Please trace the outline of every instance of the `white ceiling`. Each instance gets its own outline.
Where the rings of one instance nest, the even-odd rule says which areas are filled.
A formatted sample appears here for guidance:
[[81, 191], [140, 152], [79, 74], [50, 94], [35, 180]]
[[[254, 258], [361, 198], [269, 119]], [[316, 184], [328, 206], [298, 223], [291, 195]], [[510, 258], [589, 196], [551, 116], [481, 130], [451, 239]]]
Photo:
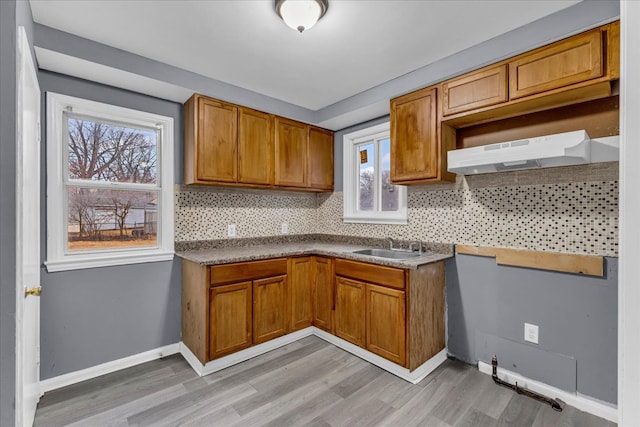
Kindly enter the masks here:
[[431, 1], [331, 0], [327, 15], [314, 27], [300, 35], [288, 27], [276, 16], [271, 0], [151, 1], [147, 0], [30, 0], [35, 22], [250, 90], [312, 110], [320, 109], [450, 55], [579, 2], [575, 0]]

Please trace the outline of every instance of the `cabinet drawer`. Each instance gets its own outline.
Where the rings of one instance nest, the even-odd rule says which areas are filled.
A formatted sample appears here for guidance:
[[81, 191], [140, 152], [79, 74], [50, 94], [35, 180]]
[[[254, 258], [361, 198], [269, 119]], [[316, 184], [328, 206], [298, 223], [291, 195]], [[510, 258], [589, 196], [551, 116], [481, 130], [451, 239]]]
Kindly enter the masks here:
[[476, 72], [470, 73], [448, 81], [443, 84], [443, 116], [471, 110], [496, 104], [507, 101], [507, 64], [485, 69]]
[[509, 63], [509, 98], [513, 99], [559, 88], [602, 76], [604, 71], [603, 61], [602, 34], [600, 28], [592, 31], [576, 36], [536, 50], [528, 54], [522, 55], [515, 60]]
[[389, 267], [359, 262], [340, 259], [335, 259], [335, 274], [341, 276], [347, 277], [398, 289], [405, 289], [405, 270]]
[[286, 258], [255, 261], [218, 265], [210, 267], [210, 284], [213, 286], [229, 283], [245, 281], [287, 274], [287, 262]]

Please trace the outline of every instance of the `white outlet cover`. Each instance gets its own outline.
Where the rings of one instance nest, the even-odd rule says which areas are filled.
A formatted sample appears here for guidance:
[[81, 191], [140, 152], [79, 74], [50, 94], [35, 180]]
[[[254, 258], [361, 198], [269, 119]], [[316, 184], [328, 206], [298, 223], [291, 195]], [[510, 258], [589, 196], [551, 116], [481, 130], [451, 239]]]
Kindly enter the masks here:
[[282, 223], [281, 226], [281, 234], [288, 234], [288, 224], [286, 223]]
[[539, 342], [539, 327], [536, 325], [531, 324], [527, 323], [524, 323], [524, 340], [531, 343], [538, 344]]
[[236, 232], [236, 225], [234, 224], [229, 224], [228, 227], [228, 237], [236, 237], [237, 233]]

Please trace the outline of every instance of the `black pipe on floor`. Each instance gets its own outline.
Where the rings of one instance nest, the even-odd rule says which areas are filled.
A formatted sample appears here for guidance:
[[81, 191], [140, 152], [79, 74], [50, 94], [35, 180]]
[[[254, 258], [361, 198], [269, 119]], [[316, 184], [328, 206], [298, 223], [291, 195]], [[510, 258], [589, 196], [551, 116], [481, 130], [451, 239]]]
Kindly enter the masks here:
[[543, 395], [523, 388], [518, 386], [517, 381], [514, 385], [500, 379], [497, 375], [497, 369], [498, 365], [497, 356], [494, 355], [492, 359], [492, 377], [493, 381], [497, 384], [508, 388], [518, 393], [537, 400], [550, 405], [553, 409], [560, 412], [563, 410], [565, 403], [559, 399], [552, 399]]

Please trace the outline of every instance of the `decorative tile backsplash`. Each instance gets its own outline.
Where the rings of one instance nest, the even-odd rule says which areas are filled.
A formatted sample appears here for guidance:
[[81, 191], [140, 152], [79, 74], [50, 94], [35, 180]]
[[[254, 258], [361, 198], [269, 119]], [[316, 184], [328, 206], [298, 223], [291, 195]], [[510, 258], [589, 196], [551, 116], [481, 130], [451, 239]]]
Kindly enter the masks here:
[[227, 224], [236, 223], [239, 237], [257, 237], [279, 235], [282, 222], [287, 222], [290, 234], [330, 234], [369, 237], [390, 237], [409, 240], [417, 239], [440, 243], [453, 243], [614, 256], [618, 255], [618, 196], [617, 163], [606, 166], [587, 166], [552, 170], [519, 172], [460, 178], [456, 184], [411, 188], [408, 195], [409, 225], [353, 224], [343, 223], [343, 192], [317, 194], [236, 190], [179, 188], [176, 199], [176, 241], [205, 240], [227, 238]]
[[175, 241], [207, 240], [227, 238], [227, 228], [229, 224], [236, 224], [237, 237], [256, 237], [280, 235], [282, 223], [287, 223], [289, 234], [312, 234], [316, 232], [317, 210], [316, 194], [310, 193], [301, 193], [259, 190], [231, 190], [222, 188], [181, 187], [176, 191], [175, 228]]

